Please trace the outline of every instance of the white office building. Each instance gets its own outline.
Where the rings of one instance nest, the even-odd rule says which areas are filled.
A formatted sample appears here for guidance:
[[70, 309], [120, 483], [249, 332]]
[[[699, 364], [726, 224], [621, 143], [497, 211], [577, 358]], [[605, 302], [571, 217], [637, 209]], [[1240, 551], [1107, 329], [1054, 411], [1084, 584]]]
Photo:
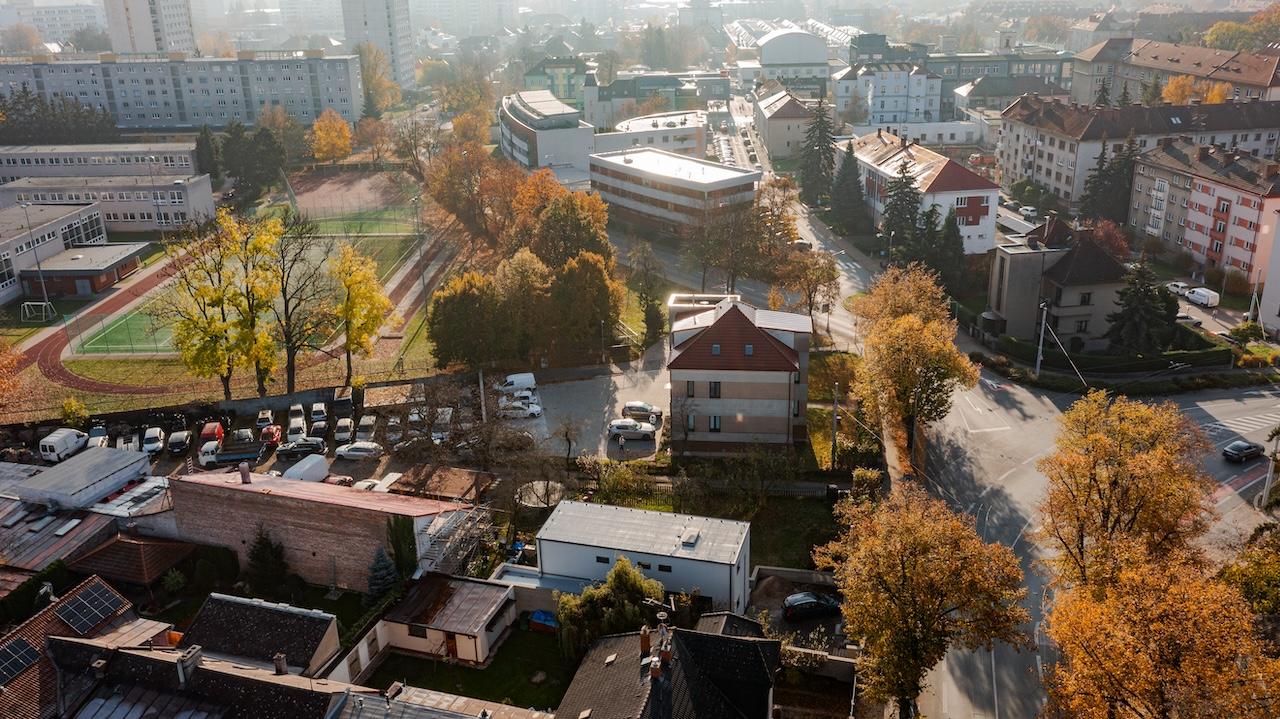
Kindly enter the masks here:
[[196, 49], [190, 0], [105, 0], [108, 31], [113, 51], [117, 53], [174, 52], [193, 53]]
[[163, 230], [212, 218], [215, 208], [209, 176], [142, 175], [105, 177], [43, 177], [19, 179], [0, 186], [0, 207], [30, 202], [34, 205], [82, 205], [93, 203], [98, 208], [109, 231], [136, 232]]
[[749, 206], [755, 199], [758, 184], [762, 176], [760, 171], [742, 169], [658, 149], [642, 148], [595, 154], [590, 157], [590, 185], [610, 207], [610, 221], [618, 221], [666, 234], [679, 234], [682, 230], [708, 222], [713, 216]]
[[370, 43], [377, 47], [386, 55], [394, 80], [404, 88], [414, 85], [414, 66], [413, 39], [408, 0], [342, 0], [342, 11], [345, 29], [345, 44], [353, 53], [360, 44]]
[[666, 592], [696, 593], [711, 600], [716, 608], [740, 613], [746, 608], [749, 597], [750, 524], [746, 522], [562, 500], [556, 507], [536, 535], [539, 574], [601, 582], [619, 557], [625, 557], [646, 576], [661, 581]]
[[278, 106], [303, 125], [310, 125], [325, 109], [333, 109], [351, 124], [361, 117], [363, 92], [357, 55], [326, 56], [322, 49], [292, 52], [239, 52], [235, 58], [208, 58], [159, 53], [131, 55], [104, 54], [100, 57], [49, 55], [0, 59], [0, 95], [12, 95], [26, 86], [49, 101], [70, 97], [85, 105], [108, 110], [122, 129], [176, 129], [225, 126], [233, 119], [251, 126], [267, 107]]
[[194, 141], [170, 143], [55, 145], [0, 146], [0, 183], [31, 177], [151, 176], [184, 173], [191, 174], [196, 168]]
[[[42, 264], [70, 248], [82, 245], [102, 245], [107, 241], [101, 213], [97, 205], [63, 206], [45, 206], [33, 205], [26, 208], [10, 207], [0, 210], [0, 303], [8, 303], [23, 296], [23, 288], [19, 282], [20, 275], [25, 279], [25, 270], [37, 268], [37, 253]], [[41, 297], [38, 283], [29, 287], [28, 296]]]

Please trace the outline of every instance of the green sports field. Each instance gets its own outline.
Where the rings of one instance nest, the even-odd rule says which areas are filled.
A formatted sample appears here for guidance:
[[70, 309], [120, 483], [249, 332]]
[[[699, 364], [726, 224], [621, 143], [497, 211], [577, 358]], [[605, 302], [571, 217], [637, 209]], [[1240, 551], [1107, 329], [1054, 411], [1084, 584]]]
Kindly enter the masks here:
[[171, 342], [172, 334], [169, 328], [156, 324], [156, 320], [142, 307], [122, 315], [98, 320], [99, 327], [85, 326], [90, 318], [81, 318], [80, 323], [84, 329], [73, 343], [73, 350], [79, 354], [139, 353], [170, 353], [174, 351]]

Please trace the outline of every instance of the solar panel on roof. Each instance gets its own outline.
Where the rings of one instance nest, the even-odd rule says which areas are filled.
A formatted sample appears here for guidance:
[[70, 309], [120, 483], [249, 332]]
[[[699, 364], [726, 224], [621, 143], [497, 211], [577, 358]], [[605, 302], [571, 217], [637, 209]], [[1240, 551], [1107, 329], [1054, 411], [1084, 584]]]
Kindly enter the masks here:
[[104, 620], [111, 616], [123, 606], [123, 599], [102, 585], [98, 584], [90, 587], [56, 608], [55, 613], [65, 623], [80, 635], [85, 635]]
[[17, 638], [0, 646], [0, 685], [5, 685], [35, 663], [39, 658], [39, 652], [24, 638]]

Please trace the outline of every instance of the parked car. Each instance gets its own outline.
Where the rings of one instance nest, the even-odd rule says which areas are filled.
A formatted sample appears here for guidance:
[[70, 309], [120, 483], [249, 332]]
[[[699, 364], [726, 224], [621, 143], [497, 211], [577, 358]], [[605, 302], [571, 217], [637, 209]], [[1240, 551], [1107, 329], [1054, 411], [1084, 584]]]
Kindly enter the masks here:
[[354, 442], [338, 446], [335, 451], [335, 457], [349, 460], [358, 461], [368, 459], [375, 459], [381, 456], [383, 452], [382, 446], [374, 442]]
[[286, 440], [289, 442], [295, 442], [307, 436], [305, 420], [301, 417], [290, 417], [289, 424], [286, 433]]
[[[371, 414], [366, 414], [361, 416], [356, 428], [355, 437], [356, 441], [373, 441], [376, 432], [377, 420], [377, 415]], [[398, 417], [391, 417], [387, 424], [387, 441], [394, 444], [399, 441], [400, 422]], [[392, 438], [393, 425], [397, 434], [395, 439]]]
[[803, 252], [809, 252], [814, 248], [810, 242], [803, 240], [792, 240], [788, 246], [792, 251]]
[[1035, 206], [1025, 205], [1019, 208], [1019, 214], [1025, 219], [1030, 220], [1035, 219], [1038, 215], [1038, 210]]
[[1176, 316], [1176, 322], [1188, 325], [1194, 327], [1202, 327], [1202, 321], [1186, 313], [1178, 313]]
[[326, 438], [328, 434], [328, 422], [323, 420], [313, 422], [306, 436], [322, 439]]
[[510, 394], [503, 394], [498, 399], [498, 404], [499, 408], [503, 408], [508, 407], [515, 403], [534, 404], [539, 404], [537, 395], [534, 390], [520, 390]]
[[661, 417], [664, 411], [659, 407], [643, 401], [629, 401], [625, 403], [622, 413], [624, 417], [629, 417], [647, 421], [650, 417]]
[[105, 425], [97, 424], [90, 428], [87, 438], [87, 447], [107, 447], [110, 443]]
[[1225, 459], [1232, 462], [1240, 463], [1256, 457], [1262, 456], [1264, 449], [1262, 445], [1244, 440], [1237, 440], [1232, 442], [1222, 449], [1222, 454]]
[[327, 420], [327, 411], [323, 402], [316, 402], [311, 405], [310, 418], [312, 422], [322, 422]]
[[1218, 292], [1202, 287], [1198, 287], [1190, 290], [1186, 293], [1185, 297], [1188, 301], [1206, 308], [1210, 308], [1218, 306], [1220, 302], [1220, 296]]
[[144, 433], [142, 445], [143, 449], [149, 456], [153, 457], [161, 453], [165, 446], [165, 433], [162, 428], [153, 426], [147, 428]]
[[294, 461], [306, 456], [314, 454], [325, 454], [327, 447], [323, 441], [315, 438], [301, 438], [298, 440], [282, 444], [276, 449], [276, 454], [279, 459], [285, 461]]
[[168, 439], [167, 448], [170, 455], [175, 456], [179, 456], [187, 453], [190, 447], [192, 432], [185, 430], [170, 433]]
[[230, 437], [230, 442], [239, 443], [250, 443], [255, 442], [253, 429], [245, 428], [234, 429]]
[[355, 423], [348, 417], [338, 418], [335, 424], [334, 431], [334, 439], [335, 443], [346, 443], [352, 441], [355, 430]]
[[[385, 433], [386, 441], [393, 444], [399, 442], [404, 437], [403, 425], [399, 416], [392, 416], [387, 421]], [[361, 438], [358, 429], [357, 439], [361, 441], [372, 441]], [[362, 416], [362, 424], [364, 419]]]
[[502, 383], [498, 385], [498, 389], [502, 392], [507, 393], [512, 393], [521, 390], [531, 390], [536, 391], [537, 387], [533, 373], [517, 373], [515, 374], [507, 375]]
[[1178, 296], [1185, 296], [1191, 287], [1186, 283], [1178, 281], [1173, 281], [1166, 283], [1165, 287], [1172, 293]]
[[42, 459], [51, 462], [58, 462], [84, 449], [88, 443], [88, 434], [72, 428], [59, 428], [40, 440], [39, 449]]
[[1242, 343], [1233, 336], [1227, 331], [1219, 331], [1214, 334], [1222, 340], [1234, 346], [1241, 346]]
[[256, 428], [261, 429], [274, 423], [273, 412], [267, 408], [263, 408], [258, 411], [256, 422]]
[[840, 612], [840, 606], [838, 601], [829, 595], [813, 592], [803, 592], [789, 595], [783, 602], [783, 616], [788, 621], [795, 621], [832, 616], [838, 616]]
[[288, 417], [291, 422], [294, 419], [302, 419], [306, 417], [304, 406], [299, 403], [295, 403], [290, 406], [288, 413]]
[[281, 425], [276, 424], [272, 424], [264, 427], [260, 430], [259, 438], [261, 443], [273, 449], [280, 445], [283, 433]]
[[638, 439], [646, 441], [653, 439], [656, 428], [650, 423], [625, 418], [611, 421], [608, 426], [608, 437], [612, 442], [620, 436], [628, 439]]
[[540, 405], [521, 402], [512, 402], [499, 410], [502, 416], [508, 418], [532, 418], [542, 416], [543, 410]]

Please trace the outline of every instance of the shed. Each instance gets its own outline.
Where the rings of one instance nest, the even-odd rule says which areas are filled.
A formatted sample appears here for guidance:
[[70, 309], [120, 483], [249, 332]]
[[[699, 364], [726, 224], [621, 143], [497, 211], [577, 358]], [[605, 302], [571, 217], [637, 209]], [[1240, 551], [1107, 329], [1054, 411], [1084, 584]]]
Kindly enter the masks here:
[[404, 599], [384, 616], [381, 628], [386, 635], [383, 645], [401, 649], [442, 656], [479, 664], [486, 662], [502, 635], [515, 619], [514, 589], [495, 582], [429, 573], [418, 580]]
[[52, 507], [78, 509], [86, 508], [122, 488], [131, 481], [142, 477], [149, 469], [149, 458], [145, 453], [106, 447], [91, 447], [13, 486], [12, 493], [23, 501]]

